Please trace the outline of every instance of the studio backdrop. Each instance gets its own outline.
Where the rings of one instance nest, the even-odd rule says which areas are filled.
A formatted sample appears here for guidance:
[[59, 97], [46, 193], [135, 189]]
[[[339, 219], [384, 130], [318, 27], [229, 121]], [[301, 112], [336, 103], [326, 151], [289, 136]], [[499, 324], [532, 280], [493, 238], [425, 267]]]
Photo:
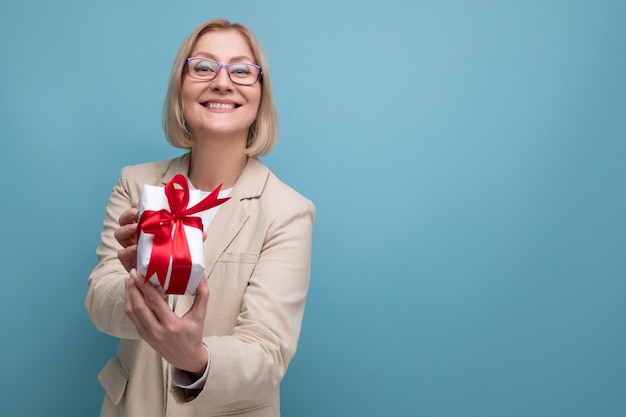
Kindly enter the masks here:
[[117, 341], [93, 328], [83, 306], [108, 196], [124, 165], [174, 158], [182, 152], [168, 145], [161, 129], [161, 114], [170, 70], [177, 48], [190, 31], [208, 19], [222, 17], [244, 23], [255, 32], [267, 53], [280, 120], [279, 145], [263, 160], [279, 177], [316, 203], [312, 277], [298, 352], [281, 387], [284, 416], [573, 417], [612, 417], [626, 415], [626, 76], [626, 2], [616, 0], [404, 1], [121, 1], [4, 1], [0, 7], [0, 179], [2, 183], [0, 267], [2, 271], [0, 416], [97, 416], [104, 393], [96, 374], [116, 351]]

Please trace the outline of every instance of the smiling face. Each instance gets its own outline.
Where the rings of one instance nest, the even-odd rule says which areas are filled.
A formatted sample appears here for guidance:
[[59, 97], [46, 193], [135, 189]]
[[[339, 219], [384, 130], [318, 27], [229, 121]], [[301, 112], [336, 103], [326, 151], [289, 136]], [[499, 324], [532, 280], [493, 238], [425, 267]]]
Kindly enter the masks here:
[[[261, 95], [261, 85], [259, 81], [252, 85], [239, 85], [232, 82], [229, 77], [226, 68], [221, 68], [215, 78], [209, 81], [201, 80], [193, 78], [186, 73], [183, 78], [181, 93], [183, 113], [189, 127], [192, 143], [204, 137], [226, 136], [242, 141], [241, 146], [245, 147], [248, 131], [257, 116]], [[223, 64], [229, 64], [239, 62], [246, 62], [256, 64], [253, 52], [243, 36], [235, 29], [209, 31], [200, 37], [193, 48], [190, 57], [206, 57]]]

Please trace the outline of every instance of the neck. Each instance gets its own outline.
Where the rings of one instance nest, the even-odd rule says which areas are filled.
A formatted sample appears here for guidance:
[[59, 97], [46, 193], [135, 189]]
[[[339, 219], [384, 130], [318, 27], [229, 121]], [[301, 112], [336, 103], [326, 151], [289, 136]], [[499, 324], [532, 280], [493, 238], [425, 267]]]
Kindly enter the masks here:
[[195, 141], [192, 147], [189, 177], [192, 184], [197, 188], [203, 191], [211, 191], [221, 184], [223, 189], [232, 188], [236, 182], [246, 163], [248, 158], [245, 152], [245, 142], [237, 141], [222, 141], [218, 142], [200, 141]]

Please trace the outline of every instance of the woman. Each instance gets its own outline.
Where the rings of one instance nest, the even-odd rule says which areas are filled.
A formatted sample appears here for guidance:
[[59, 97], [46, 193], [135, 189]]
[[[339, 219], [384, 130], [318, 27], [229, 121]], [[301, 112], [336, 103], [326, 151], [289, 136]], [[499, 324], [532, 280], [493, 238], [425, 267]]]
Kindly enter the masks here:
[[[86, 305], [87, 312], [98, 329], [120, 339], [119, 350], [100, 373], [99, 378], [106, 392], [101, 416], [206, 416], [213, 415], [280, 416], [279, 385], [295, 352], [300, 331], [310, 272], [311, 240], [315, 209], [312, 203], [278, 180], [256, 157], [271, 151], [277, 136], [277, 120], [265, 57], [257, 41], [245, 26], [214, 19], [197, 28], [180, 47], [174, 63], [164, 111], [164, 128], [171, 145], [191, 150], [181, 157], [165, 162], [150, 163], [124, 168], [109, 200], [97, 254], [99, 261], [90, 276]], [[206, 232], [204, 247], [206, 279], [201, 281], [195, 296], [165, 297], [136, 271], [136, 252], [137, 210], [134, 205], [144, 184], [163, 186], [176, 174], [185, 174], [190, 187], [210, 192], [220, 184], [230, 199], [219, 207]]]

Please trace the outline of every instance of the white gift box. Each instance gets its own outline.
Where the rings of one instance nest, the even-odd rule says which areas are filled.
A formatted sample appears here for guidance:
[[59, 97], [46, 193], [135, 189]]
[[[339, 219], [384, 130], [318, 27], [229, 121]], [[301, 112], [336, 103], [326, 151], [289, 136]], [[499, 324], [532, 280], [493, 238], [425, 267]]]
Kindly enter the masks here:
[[[171, 287], [178, 287], [172, 284], [172, 259], [171, 255], [165, 278], [152, 272], [151, 276], [146, 276], [151, 258], [155, 235], [142, 231], [139, 231], [137, 254], [137, 270], [156, 287], [161, 287], [167, 294], [171, 293]], [[190, 295], [194, 295], [205, 270], [203, 248], [203, 230], [192, 226], [183, 225], [191, 258], [191, 270], [184, 293]], [[138, 205], [140, 220], [142, 215], [146, 210], [157, 211], [164, 209], [170, 212], [170, 208], [164, 187], [159, 187], [148, 185], [144, 185], [140, 194]], [[202, 200], [202, 192], [198, 190], [189, 190], [189, 200], [188, 207], [192, 207]], [[171, 233], [176, 233], [175, 226]], [[164, 281], [163, 286], [158, 278]], [[178, 276], [173, 277], [178, 280]]]

